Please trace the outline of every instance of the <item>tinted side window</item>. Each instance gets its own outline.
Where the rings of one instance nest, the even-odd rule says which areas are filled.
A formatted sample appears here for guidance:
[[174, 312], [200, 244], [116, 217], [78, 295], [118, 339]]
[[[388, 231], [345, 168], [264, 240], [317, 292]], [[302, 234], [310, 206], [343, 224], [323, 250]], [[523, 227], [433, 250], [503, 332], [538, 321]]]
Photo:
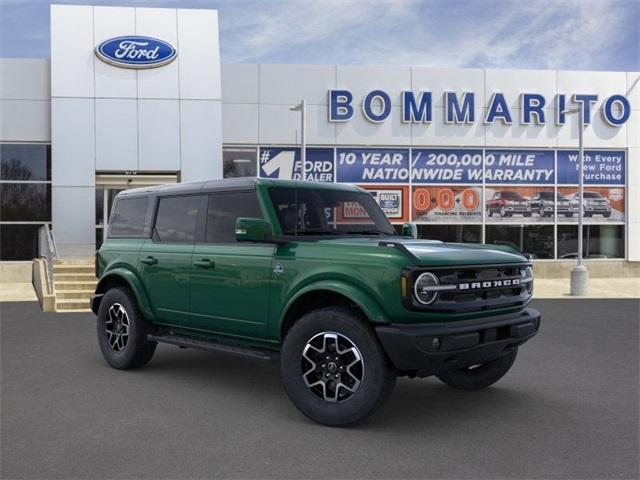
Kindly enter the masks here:
[[143, 237], [148, 235], [147, 212], [149, 201], [149, 197], [139, 197], [137, 198], [119, 199], [116, 203], [111, 216], [109, 234], [110, 235], [121, 237]]
[[196, 195], [190, 195], [188, 196], [166, 197], [159, 200], [158, 208], [153, 236], [154, 241], [169, 243], [187, 243], [194, 242], [200, 197]]
[[207, 243], [235, 243], [235, 222], [238, 217], [259, 218], [263, 218], [262, 214], [255, 191], [243, 192], [215, 193], [209, 196], [209, 204], [207, 217], [206, 238]]

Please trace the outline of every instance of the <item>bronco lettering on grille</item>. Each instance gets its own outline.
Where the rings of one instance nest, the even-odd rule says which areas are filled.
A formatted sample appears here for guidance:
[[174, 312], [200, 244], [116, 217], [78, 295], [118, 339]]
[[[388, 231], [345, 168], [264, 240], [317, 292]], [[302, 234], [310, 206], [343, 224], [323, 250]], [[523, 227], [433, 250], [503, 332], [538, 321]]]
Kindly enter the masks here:
[[513, 279], [495, 280], [476, 282], [467, 282], [458, 284], [458, 290], [471, 290], [478, 289], [497, 288], [512, 287], [516, 287], [520, 286], [521, 282], [517, 277]]

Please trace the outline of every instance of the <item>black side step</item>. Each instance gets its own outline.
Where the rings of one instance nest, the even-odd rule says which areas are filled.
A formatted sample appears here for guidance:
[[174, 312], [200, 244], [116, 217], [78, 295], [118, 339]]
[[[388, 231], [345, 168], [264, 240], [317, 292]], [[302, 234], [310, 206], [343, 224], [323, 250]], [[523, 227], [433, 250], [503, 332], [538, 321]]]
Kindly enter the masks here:
[[234, 346], [225, 344], [211, 340], [205, 340], [177, 334], [168, 333], [166, 334], [147, 334], [147, 340], [174, 345], [186, 348], [192, 348], [209, 351], [233, 354], [270, 362], [277, 362], [279, 359], [279, 352], [262, 349]]

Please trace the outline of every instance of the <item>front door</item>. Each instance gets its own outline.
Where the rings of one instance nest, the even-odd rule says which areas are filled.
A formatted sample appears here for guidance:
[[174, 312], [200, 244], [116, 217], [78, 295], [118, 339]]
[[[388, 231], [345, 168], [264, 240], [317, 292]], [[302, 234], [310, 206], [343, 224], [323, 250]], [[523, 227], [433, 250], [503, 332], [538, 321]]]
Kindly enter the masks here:
[[238, 217], [263, 218], [255, 191], [223, 192], [209, 194], [204, 237], [204, 242], [195, 246], [192, 257], [191, 280], [191, 324], [196, 328], [241, 337], [258, 338], [266, 336], [268, 328], [268, 306], [269, 291], [272, 272], [272, 262], [275, 249], [274, 244], [254, 243], [237, 243], [235, 239], [235, 222]]
[[181, 327], [189, 327], [190, 322], [189, 309], [190, 276], [192, 256], [196, 239], [196, 229], [200, 204], [206, 197], [199, 195], [178, 195], [174, 196], [159, 197], [157, 201], [155, 222], [152, 231], [152, 238], [146, 240], [139, 254], [138, 260], [143, 282], [149, 296], [151, 307], [159, 323]]

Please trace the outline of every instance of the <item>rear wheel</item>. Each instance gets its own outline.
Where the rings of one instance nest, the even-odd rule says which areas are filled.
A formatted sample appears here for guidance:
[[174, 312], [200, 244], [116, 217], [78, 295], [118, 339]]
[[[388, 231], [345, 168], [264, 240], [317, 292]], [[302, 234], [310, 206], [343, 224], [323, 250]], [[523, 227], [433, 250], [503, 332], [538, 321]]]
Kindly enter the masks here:
[[100, 303], [97, 318], [97, 330], [98, 342], [103, 356], [109, 365], [117, 369], [130, 369], [143, 366], [150, 361], [155, 351], [157, 343], [146, 340], [150, 327], [140, 310], [133, 294], [127, 287], [119, 287], [108, 290]]
[[372, 414], [383, 404], [395, 385], [396, 374], [371, 327], [352, 310], [344, 307], [327, 307], [305, 314], [289, 331], [283, 343], [281, 353], [281, 374], [284, 387], [293, 404], [307, 417], [319, 423], [332, 426], [342, 426], [354, 423]]
[[478, 390], [488, 387], [496, 382], [506, 374], [514, 363], [517, 353], [517, 349], [514, 350], [508, 354], [482, 364], [473, 365], [462, 369], [444, 372], [436, 375], [439, 379], [448, 385], [455, 388], [465, 390]]

